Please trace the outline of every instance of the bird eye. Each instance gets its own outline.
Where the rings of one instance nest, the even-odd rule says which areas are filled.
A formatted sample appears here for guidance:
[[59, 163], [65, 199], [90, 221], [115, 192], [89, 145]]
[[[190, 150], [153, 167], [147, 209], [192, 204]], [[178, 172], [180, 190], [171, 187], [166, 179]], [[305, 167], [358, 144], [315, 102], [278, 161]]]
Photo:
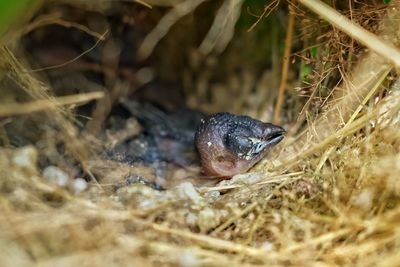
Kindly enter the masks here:
[[255, 154], [257, 154], [261, 152], [265, 147], [267, 144], [267, 142], [259, 142], [255, 147]]

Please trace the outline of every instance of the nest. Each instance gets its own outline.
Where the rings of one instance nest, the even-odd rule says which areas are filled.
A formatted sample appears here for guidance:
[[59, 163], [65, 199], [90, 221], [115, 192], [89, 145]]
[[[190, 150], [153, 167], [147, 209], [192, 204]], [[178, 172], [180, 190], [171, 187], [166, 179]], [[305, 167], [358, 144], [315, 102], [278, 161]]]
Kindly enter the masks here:
[[[400, 65], [398, 20], [400, 16], [400, 1], [363, 1], [335, 1], [329, 6], [317, 0], [281, 1], [208, 1], [204, 0], [90, 1], [36, 1], [26, 8], [22, 5], [15, 14], [26, 18], [17, 24], [10, 18], [7, 31], [1, 27], [0, 124], [0, 266], [128, 266], [260, 266], [264, 265], [327, 266], [397, 266], [399, 261], [400, 171], [400, 84], [396, 70]], [[154, 176], [154, 168], [127, 165], [105, 160], [101, 156], [104, 150], [138, 134], [142, 127], [134, 120], [127, 120], [124, 130], [111, 132], [104, 129], [111, 115], [119, 112], [119, 101], [132, 97], [167, 104], [167, 108], [182, 106], [208, 113], [227, 111], [281, 124], [287, 129], [287, 137], [271, 154], [246, 173], [213, 185], [198, 185], [195, 179], [177, 181], [166, 190], [155, 189], [139, 177]]]

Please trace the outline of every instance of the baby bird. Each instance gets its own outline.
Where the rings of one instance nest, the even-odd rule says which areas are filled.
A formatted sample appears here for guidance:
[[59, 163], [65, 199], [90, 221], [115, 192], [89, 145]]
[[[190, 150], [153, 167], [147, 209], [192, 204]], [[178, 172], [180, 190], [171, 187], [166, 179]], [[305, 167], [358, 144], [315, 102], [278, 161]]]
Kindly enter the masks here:
[[238, 116], [228, 113], [216, 113], [202, 120], [200, 125], [195, 135], [195, 144], [199, 154], [204, 174], [212, 178], [218, 177], [225, 178], [229, 178], [236, 174], [244, 172], [248, 170], [260, 160], [277, 144], [284, 138], [285, 131], [282, 127], [274, 125], [270, 123], [265, 123], [247, 116]]

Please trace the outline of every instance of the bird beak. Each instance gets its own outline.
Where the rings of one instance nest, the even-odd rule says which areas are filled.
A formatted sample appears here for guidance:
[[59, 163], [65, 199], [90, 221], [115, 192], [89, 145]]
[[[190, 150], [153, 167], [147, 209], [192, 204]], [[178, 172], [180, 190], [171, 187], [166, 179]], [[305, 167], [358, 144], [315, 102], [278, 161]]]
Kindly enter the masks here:
[[265, 141], [268, 143], [268, 146], [272, 146], [278, 144], [284, 137], [284, 135], [286, 132], [282, 127], [271, 124], [268, 124], [268, 128], [266, 131]]

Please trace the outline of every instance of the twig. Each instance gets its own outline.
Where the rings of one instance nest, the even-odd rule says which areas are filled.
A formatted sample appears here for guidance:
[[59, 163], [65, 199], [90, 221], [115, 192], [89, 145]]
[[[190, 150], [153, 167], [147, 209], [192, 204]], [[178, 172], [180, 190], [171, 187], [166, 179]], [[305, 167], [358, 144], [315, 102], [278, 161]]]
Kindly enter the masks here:
[[244, 0], [225, 0], [221, 7], [219, 9], [216, 15], [212, 25], [206, 36], [202, 42], [199, 48], [202, 54], [206, 55], [210, 53], [214, 50], [220, 53], [225, 49], [229, 42], [232, 38], [234, 34], [235, 28], [236, 23], [240, 16], [241, 10]]
[[179, 19], [193, 11], [199, 5], [208, 0], [187, 0], [189, 1], [184, 1], [176, 6], [162, 18], [160, 20], [155, 28], [148, 34], [139, 48], [138, 52], [138, 56], [142, 59], [144, 59], [151, 55], [155, 47], [160, 41], [168, 32], [171, 28]]
[[282, 167], [289, 168], [300, 159], [307, 157], [318, 151], [337, 140], [338, 138], [346, 136], [351, 134], [363, 127], [364, 127], [367, 122], [378, 115], [372, 113], [363, 116], [363, 117], [351, 124], [346, 127], [341, 128], [341, 129], [310, 148], [300, 153], [293, 158], [290, 159], [277, 166], [275, 169]]
[[229, 217], [230, 218], [220, 225], [210, 233], [208, 234], [211, 235], [216, 234], [222, 231], [228, 227], [230, 225], [243, 216], [249, 213], [259, 205], [257, 202], [254, 202], [233, 216]]
[[[353, 122], [366, 103], [367, 103], [376, 92], [379, 87], [387, 75], [388, 75], [389, 71], [386, 71], [388, 72], [382, 74], [382, 75], [375, 85], [376, 86], [372, 87], [370, 91], [356, 109], [353, 114], [347, 122], [345, 126], [346, 126]], [[318, 174], [324, 164], [336, 147], [336, 145], [329, 148], [329, 149], [325, 151], [318, 164], [315, 171]]]
[[297, 0], [301, 3], [330, 23], [361, 43], [373, 51], [382, 56], [398, 68], [400, 67], [400, 51], [394, 46], [390, 43], [384, 41], [380, 38], [374, 34], [364, 29], [364, 28], [348, 19], [348, 18], [338, 12], [326, 4], [318, 0]]
[[25, 35], [41, 27], [49, 25], [58, 25], [62, 26], [66, 28], [74, 28], [82, 31], [98, 39], [105, 40], [105, 36], [101, 34], [90, 29], [84, 25], [75, 22], [69, 21], [67, 21], [61, 18], [61, 14], [59, 13], [55, 13], [53, 14], [43, 15], [39, 17], [29, 24], [22, 30], [22, 34]]
[[30, 70], [29, 72], [37, 72], [41, 71], [50, 70], [63, 67], [67, 65], [72, 63], [90, 52], [98, 46], [101, 41], [105, 40], [105, 36], [107, 35], [108, 31], [107, 29], [101, 36], [100, 36], [93, 46], [91, 46], [91, 47], [72, 59], [67, 61], [63, 63], [45, 67], [41, 68], [35, 69]]
[[[366, 114], [361, 117], [357, 120], [345, 125], [344, 127], [338, 130], [334, 133], [321, 141], [310, 148], [298, 154], [292, 158], [284, 162], [278, 166], [273, 169], [274, 170], [278, 169], [282, 167], [289, 168], [299, 160], [299, 159], [307, 157], [320, 150], [330, 144], [341, 139], [342, 138], [351, 134], [357, 131], [365, 126], [371, 119], [379, 117], [383, 115], [385, 111], [381, 111], [381, 106], [378, 106], [374, 111]], [[396, 111], [400, 108], [400, 104], [398, 101], [395, 107], [393, 107], [391, 111]]]
[[[290, 177], [291, 177], [297, 176], [304, 173], [301, 171], [299, 172], [289, 173], [287, 174], [279, 175], [268, 177], [266, 177], [263, 181], [253, 184], [252, 185], [263, 185], [273, 183], [279, 183]], [[231, 184], [233, 185], [220, 186], [212, 187], [208, 187], [200, 190], [201, 193], [204, 193], [212, 191], [221, 191], [239, 188], [247, 186], [251, 186], [251, 185], [239, 184]]]
[[150, 226], [154, 230], [158, 232], [169, 234], [177, 236], [197, 242], [207, 247], [220, 250], [224, 250], [230, 252], [248, 255], [259, 259], [263, 259], [266, 255], [265, 250], [251, 247], [243, 245], [233, 242], [207, 236], [207, 235], [198, 234], [190, 232], [177, 229], [172, 229], [158, 224], [150, 223], [152, 224], [146, 223], [145, 224]]
[[284, 96], [284, 92], [285, 92], [289, 66], [291, 49], [292, 45], [292, 40], [295, 18], [295, 16], [293, 12], [291, 12], [291, 8], [289, 5], [288, 20], [288, 27], [285, 40], [285, 47], [282, 68], [282, 74], [280, 84], [279, 86], [277, 99], [274, 112], [273, 122], [277, 124], [279, 124], [280, 120], [280, 115]]
[[264, 18], [268, 17], [272, 11], [274, 11], [278, 6], [280, 2], [279, 0], [274, 0], [268, 5], [264, 7], [264, 9], [263, 13], [259, 16], [257, 20], [248, 30], [248, 32], [251, 32], [258, 24]]
[[75, 104], [79, 104], [104, 97], [104, 92], [90, 92], [92, 93], [80, 94], [73, 95], [67, 96], [57, 97], [52, 99], [48, 99], [40, 100], [24, 103], [20, 103], [4, 104], [0, 105], [0, 117], [20, 115], [28, 114], [34, 112], [43, 111], [41, 110], [51, 109], [55, 107], [68, 105]]
[[354, 228], [344, 228], [346, 229], [341, 229], [336, 231], [327, 233], [308, 241], [302, 243], [296, 244], [289, 246], [283, 250], [282, 254], [285, 253], [289, 253], [295, 251], [295, 250], [304, 249], [309, 246], [316, 246], [323, 243], [332, 242], [333, 240], [343, 236], [351, 233], [354, 232]]

